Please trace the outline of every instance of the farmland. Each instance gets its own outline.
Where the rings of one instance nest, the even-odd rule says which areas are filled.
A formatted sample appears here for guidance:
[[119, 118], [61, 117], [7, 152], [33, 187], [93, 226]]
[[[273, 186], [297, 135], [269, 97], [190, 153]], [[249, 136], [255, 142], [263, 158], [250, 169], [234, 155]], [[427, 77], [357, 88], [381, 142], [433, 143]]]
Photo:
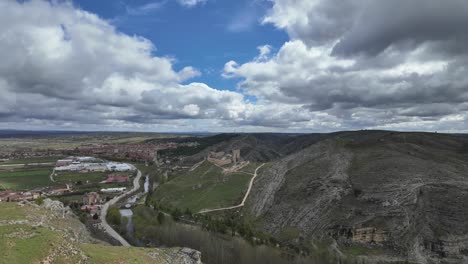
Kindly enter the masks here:
[[27, 167], [21, 166], [23, 167], [16, 167], [12, 169], [4, 169], [0, 170], [0, 187], [4, 189], [23, 190], [34, 189], [32, 188], [51, 186], [55, 184], [50, 181], [49, 176], [52, 170], [52, 167], [35, 166]]
[[106, 179], [106, 173], [100, 172], [78, 173], [80, 172], [62, 172], [60, 173], [56, 173], [54, 177], [54, 180], [59, 183], [63, 183], [74, 184], [78, 182], [80, 182], [84, 184], [87, 183], [98, 183]]
[[59, 156], [55, 156], [57, 157], [42, 157], [28, 158], [16, 159], [8, 160], [0, 162], [0, 165], [6, 165], [25, 164], [44, 163], [49, 163], [53, 165], [57, 160], [63, 158]]

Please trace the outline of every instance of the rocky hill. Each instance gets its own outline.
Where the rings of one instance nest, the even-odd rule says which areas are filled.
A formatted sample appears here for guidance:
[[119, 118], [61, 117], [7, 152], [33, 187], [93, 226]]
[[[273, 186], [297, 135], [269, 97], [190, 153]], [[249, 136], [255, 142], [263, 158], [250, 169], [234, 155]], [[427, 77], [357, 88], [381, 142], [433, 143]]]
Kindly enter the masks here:
[[224, 134], [213, 136], [210, 144], [194, 155], [190, 155], [184, 158], [185, 162], [191, 163], [199, 161], [203, 159], [208, 155], [210, 151], [217, 152], [222, 151], [228, 153], [235, 149], [240, 149], [242, 158], [250, 161], [259, 162], [266, 162], [276, 160], [289, 154], [291, 154], [329, 136], [326, 134], [310, 134], [306, 135], [302, 134], [285, 134], [267, 133], [265, 134]]
[[[463, 136], [431, 133], [401, 133], [382, 131], [359, 131], [355, 132], [343, 132], [326, 135], [306, 135], [285, 139], [269, 149], [274, 149], [271, 161], [261, 173], [257, 179], [247, 205], [247, 210], [266, 232], [279, 237], [292, 229], [297, 231], [294, 241], [309, 239], [327, 239], [332, 238], [342, 252], [355, 246], [362, 247], [362, 255], [366, 255], [366, 249], [384, 259], [393, 259], [421, 263], [464, 263], [468, 261], [468, 210], [466, 206], [468, 202], [468, 138]], [[264, 147], [246, 153], [264, 153]]]
[[159, 263], [163, 264], [178, 263], [188, 264], [195, 263], [200, 263], [200, 252], [185, 248], [157, 249], [126, 247], [114, 247], [92, 238], [84, 226], [72, 213], [59, 202], [46, 199], [43, 205], [30, 204], [0, 203], [0, 258], [0, 263], [81, 263]]

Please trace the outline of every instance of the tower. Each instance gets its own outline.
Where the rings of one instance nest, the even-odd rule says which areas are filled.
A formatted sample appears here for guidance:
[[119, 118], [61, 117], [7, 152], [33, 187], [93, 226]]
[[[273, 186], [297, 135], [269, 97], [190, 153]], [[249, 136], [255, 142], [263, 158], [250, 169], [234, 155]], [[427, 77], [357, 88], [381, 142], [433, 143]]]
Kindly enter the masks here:
[[234, 164], [236, 165], [237, 163], [240, 159], [240, 149], [236, 149], [232, 150], [232, 159]]

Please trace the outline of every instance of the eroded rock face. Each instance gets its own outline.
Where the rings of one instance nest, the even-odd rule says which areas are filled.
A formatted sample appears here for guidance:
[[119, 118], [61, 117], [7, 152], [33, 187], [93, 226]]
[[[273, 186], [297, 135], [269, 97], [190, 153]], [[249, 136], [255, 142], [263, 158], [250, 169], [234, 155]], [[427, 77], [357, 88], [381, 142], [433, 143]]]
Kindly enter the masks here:
[[258, 177], [248, 203], [248, 210], [262, 222], [266, 231], [278, 236], [288, 227], [298, 228], [301, 237], [308, 238], [333, 237], [341, 245], [348, 244], [379, 245], [406, 260], [421, 263], [433, 263], [441, 260], [456, 263], [468, 262], [468, 226], [465, 222], [468, 218], [468, 150], [468, 138], [456, 136], [421, 133], [366, 132], [342, 133], [337, 137], [324, 140], [274, 163]]
[[168, 262], [166, 263], [183, 264], [201, 264], [201, 252], [188, 248], [181, 248], [179, 249], [169, 249], [171, 250], [167, 254], [171, 257], [167, 260]]

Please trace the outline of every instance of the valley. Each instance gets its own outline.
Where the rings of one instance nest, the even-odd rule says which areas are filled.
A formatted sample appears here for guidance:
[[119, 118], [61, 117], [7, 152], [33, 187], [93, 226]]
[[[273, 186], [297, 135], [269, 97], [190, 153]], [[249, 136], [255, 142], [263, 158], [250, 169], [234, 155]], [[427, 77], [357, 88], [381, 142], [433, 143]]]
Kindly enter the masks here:
[[[48, 157], [5, 160], [0, 169], [0, 182], [7, 191], [31, 191], [46, 187], [56, 189], [66, 185], [72, 189], [71, 194], [47, 195], [71, 207], [95, 238], [116, 245], [147, 247], [185, 247], [200, 251], [204, 263], [232, 263], [241, 257], [244, 263], [372, 263], [458, 263], [466, 258], [466, 234], [464, 220], [467, 214], [463, 209], [468, 183], [466, 176], [468, 172], [468, 136], [428, 133], [407, 133], [387, 131], [355, 131], [326, 134], [225, 134], [210, 136], [159, 137], [139, 142], [132, 141], [127, 144], [159, 144], [192, 142], [194, 144], [159, 150], [151, 161], [127, 160], [139, 171], [131, 176], [133, 182], [109, 183], [109, 179], [126, 179], [126, 172], [114, 172], [112, 177], [103, 172], [80, 172], [53, 170], [52, 157]], [[92, 212], [87, 214], [73, 208], [80, 208], [83, 194], [97, 191], [105, 199], [97, 214], [103, 217], [103, 230]], [[111, 188], [129, 187], [126, 192], [113, 194], [103, 193], [103, 187]], [[99, 161], [89, 168], [100, 168]]]

